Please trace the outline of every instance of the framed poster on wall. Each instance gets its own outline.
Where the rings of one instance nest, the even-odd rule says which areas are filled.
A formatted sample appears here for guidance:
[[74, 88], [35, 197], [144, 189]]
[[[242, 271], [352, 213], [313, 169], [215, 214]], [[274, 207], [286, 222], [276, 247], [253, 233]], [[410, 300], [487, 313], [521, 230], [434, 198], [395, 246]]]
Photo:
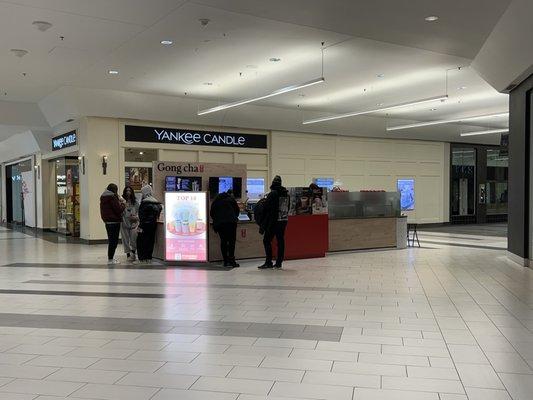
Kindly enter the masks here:
[[165, 261], [179, 261], [208, 262], [208, 257], [207, 228], [209, 223], [207, 215], [207, 192], [165, 192]]
[[125, 167], [125, 182], [126, 186], [131, 186], [134, 191], [140, 191], [143, 186], [148, 184], [152, 184], [152, 167]]
[[400, 193], [401, 211], [411, 211], [415, 209], [415, 196], [414, 179], [397, 179], [397, 189]]

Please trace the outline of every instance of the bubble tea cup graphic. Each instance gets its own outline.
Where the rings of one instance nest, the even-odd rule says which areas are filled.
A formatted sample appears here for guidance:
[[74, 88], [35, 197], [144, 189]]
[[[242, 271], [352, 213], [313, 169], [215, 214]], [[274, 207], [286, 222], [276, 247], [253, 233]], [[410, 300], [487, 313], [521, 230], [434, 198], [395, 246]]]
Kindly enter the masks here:
[[171, 233], [180, 236], [188, 236], [197, 235], [203, 233], [203, 229], [199, 229], [202, 227], [198, 223], [199, 211], [197, 205], [192, 202], [182, 202], [174, 205], [172, 211], [172, 220], [170, 225]]

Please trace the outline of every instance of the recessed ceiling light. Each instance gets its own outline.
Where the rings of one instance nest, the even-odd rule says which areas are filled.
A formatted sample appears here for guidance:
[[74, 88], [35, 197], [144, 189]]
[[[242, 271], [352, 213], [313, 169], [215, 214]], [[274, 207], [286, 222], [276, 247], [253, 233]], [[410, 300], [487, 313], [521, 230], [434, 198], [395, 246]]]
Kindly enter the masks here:
[[118, 70], [109, 70], [108, 73], [112, 75], [116, 75], [120, 73], [119, 72]]
[[281, 59], [276, 57], [272, 57], [268, 60], [271, 62], [277, 62], [281, 61]]
[[385, 104], [383, 103], [377, 103], [376, 105], [379, 107], [383, 106]]
[[211, 82], [204, 82], [203, 85], [207, 86], [211, 86], [214, 84]]
[[425, 20], [425, 21], [429, 22], [433, 22], [438, 20], [440, 18], [437, 16], [428, 16], [424, 18]]
[[144, 154], [141, 150], [139, 153], [139, 155], [143, 155]]
[[53, 26], [52, 24], [46, 21], [35, 21], [31, 24], [34, 26], [39, 30], [43, 32], [49, 29]]
[[173, 44], [174, 42], [171, 40], [161, 40], [160, 42], [162, 45], [169, 46]]
[[468, 87], [464, 86], [461, 86], [457, 89], [460, 90], [464, 90]]
[[430, 111], [435, 111], [438, 109], [436, 108], [431, 108]]
[[385, 75], [382, 73], [378, 74], [377, 75], [378, 78], [383, 78]]

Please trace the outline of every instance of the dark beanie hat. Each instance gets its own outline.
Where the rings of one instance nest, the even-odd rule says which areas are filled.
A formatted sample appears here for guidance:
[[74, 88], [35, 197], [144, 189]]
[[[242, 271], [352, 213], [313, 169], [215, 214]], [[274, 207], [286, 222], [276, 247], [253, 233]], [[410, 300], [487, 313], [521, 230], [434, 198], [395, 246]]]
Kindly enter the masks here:
[[272, 185], [275, 186], [281, 186], [282, 182], [282, 178], [278, 175], [277, 175], [273, 178]]

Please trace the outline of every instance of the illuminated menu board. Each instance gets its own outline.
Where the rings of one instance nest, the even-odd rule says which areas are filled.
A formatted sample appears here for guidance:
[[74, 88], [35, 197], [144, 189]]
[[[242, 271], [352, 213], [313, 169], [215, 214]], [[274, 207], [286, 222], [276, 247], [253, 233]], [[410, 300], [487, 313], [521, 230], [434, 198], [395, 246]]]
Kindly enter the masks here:
[[187, 261], [204, 262], [208, 261], [208, 253], [207, 230], [208, 226], [207, 211], [207, 194], [204, 192], [165, 192], [165, 243], [166, 247], [165, 258], [166, 261]]

